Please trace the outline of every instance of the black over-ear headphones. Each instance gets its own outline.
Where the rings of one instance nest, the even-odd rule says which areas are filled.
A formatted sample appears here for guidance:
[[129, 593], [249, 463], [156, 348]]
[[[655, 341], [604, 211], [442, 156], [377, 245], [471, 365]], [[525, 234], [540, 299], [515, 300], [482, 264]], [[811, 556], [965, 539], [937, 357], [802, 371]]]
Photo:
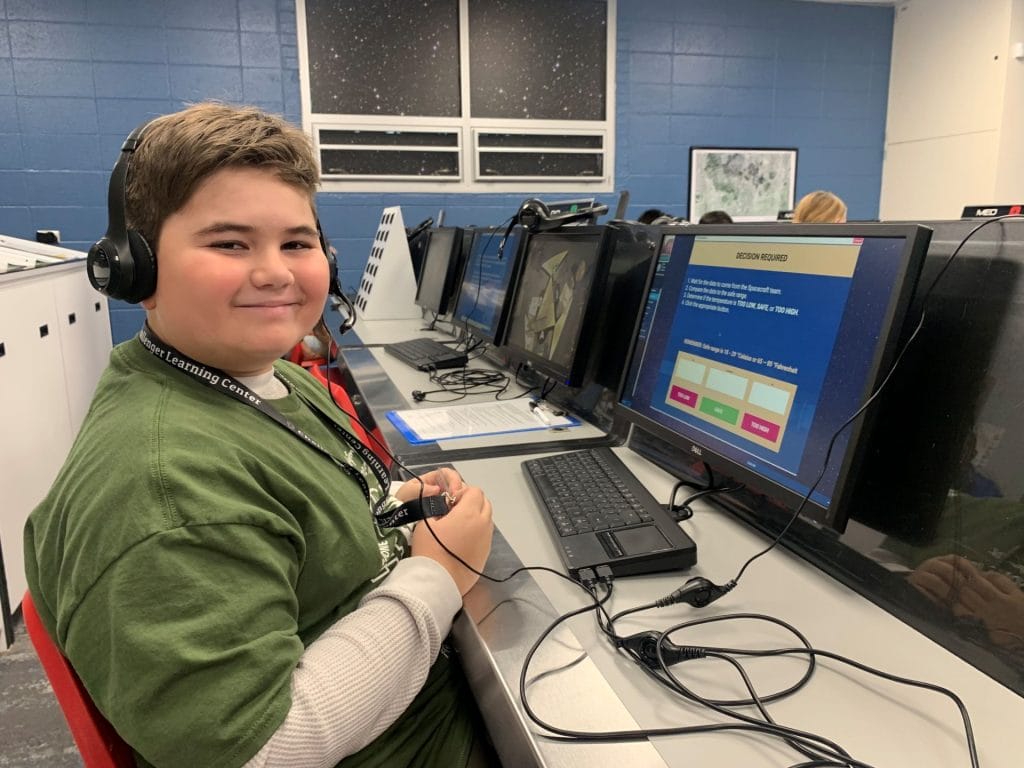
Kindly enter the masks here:
[[[157, 262], [155, 253], [142, 234], [126, 227], [126, 184], [131, 158], [141, 142], [145, 129], [149, 125], [148, 121], [133, 130], [122, 145], [120, 154], [111, 174], [108, 190], [108, 225], [106, 234], [89, 249], [87, 260], [87, 275], [93, 287], [104, 295], [130, 303], [137, 303], [150, 296], [156, 289]], [[336, 258], [317, 218], [316, 223], [320, 244], [329, 264], [329, 294], [338, 298], [346, 307], [346, 317], [340, 331], [345, 332], [355, 323], [355, 311], [351, 302], [341, 289]]]
[[547, 204], [538, 199], [532, 198], [522, 203], [516, 216], [515, 221], [525, 227], [531, 232], [536, 232], [550, 230], [572, 222], [590, 218], [594, 218], [607, 212], [609, 206], [599, 203], [573, 210], [552, 214]]
[[342, 322], [338, 330], [339, 335], [343, 335], [355, 325], [357, 317], [355, 305], [341, 288], [336, 254], [324, 235], [319, 219], [317, 217], [316, 224], [322, 249], [328, 261], [329, 269], [329, 286], [328, 291], [331, 302], [336, 310], [339, 306], [344, 306], [345, 310]]
[[156, 259], [151, 247], [141, 234], [126, 227], [126, 180], [131, 157], [139, 144], [148, 122], [132, 130], [122, 145], [120, 154], [111, 174], [108, 192], [108, 225], [106, 234], [89, 249], [87, 260], [87, 274], [93, 288], [110, 297], [135, 304], [153, 294], [156, 284]]
[[547, 204], [537, 198], [531, 198], [524, 201], [517, 212], [512, 218], [499, 244], [498, 255], [502, 258], [505, 242], [516, 225], [522, 225], [531, 233], [555, 229], [565, 224], [589, 218], [594, 218], [609, 211], [607, 205], [599, 203], [572, 211], [552, 214]]

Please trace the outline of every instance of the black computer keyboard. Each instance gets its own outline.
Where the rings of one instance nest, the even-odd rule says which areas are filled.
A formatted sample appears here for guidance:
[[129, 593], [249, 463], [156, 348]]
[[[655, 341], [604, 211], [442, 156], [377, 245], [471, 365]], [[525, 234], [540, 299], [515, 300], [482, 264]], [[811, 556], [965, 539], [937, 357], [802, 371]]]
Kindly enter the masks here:
[[613, 452], [608, 447], [553, 455], [524, 461], [523, 466], [535, 495], [547, 513], [546, 517], [555, 535], [561, 557], [572, 575], [576, 577], [581, 568], [609, 565], [616, 576], [634, 575], [689, 568], [696, 563], [696, 545], [678, 526], [666, 511]]
[[384, 351], [420, 371], [427, 371], [463, 367], [467, 365], [468, 359], [466, 352], [457, 350], [433, 339], [427, 338], [418, 338], [384, 345]]

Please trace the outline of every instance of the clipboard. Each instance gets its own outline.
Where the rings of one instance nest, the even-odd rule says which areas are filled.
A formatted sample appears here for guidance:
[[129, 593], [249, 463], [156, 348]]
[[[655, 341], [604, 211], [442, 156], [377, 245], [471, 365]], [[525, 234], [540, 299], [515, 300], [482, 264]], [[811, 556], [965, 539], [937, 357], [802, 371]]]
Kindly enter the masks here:
[[520, 432], [559, 430], [580, 426], [580, 420], [570, 415], [553, 411], [545, 404], [526, 399], [420, 409], [394, 410], [386, 412], [387, 418], [410, 444], [420, 444], [446, 440], [469, 438]]

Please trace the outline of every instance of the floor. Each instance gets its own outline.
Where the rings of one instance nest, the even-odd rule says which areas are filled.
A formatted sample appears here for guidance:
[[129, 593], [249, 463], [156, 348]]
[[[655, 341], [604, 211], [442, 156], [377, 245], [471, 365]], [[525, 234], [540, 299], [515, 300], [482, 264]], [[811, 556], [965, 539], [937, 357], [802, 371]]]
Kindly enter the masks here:
[[6, 651], [0, 650], [0, 768], [81, 768], [83, 764], [66, 725], [65, 721], [23, 627], [20, 621], [16, 624], [14, 644]]

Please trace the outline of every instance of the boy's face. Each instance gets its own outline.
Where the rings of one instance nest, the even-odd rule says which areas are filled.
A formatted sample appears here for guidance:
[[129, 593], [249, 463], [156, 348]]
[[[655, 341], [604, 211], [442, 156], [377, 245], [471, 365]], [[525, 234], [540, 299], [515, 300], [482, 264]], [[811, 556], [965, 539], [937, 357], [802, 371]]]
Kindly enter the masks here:
[[329, 280], [328, 264], [320, 244], [310, 201], [303, 191], [284, 182], [268, 170], [253, 168], [230, 168], [213, 173], [199, 185], [184, 207], [166, 219], [157, 244], [158, 277], [155, 293], [143, 302], [151, 329], [168, 344], [199, 361], [238, 377], [267, 372], [275, 361], [314, 327], [324, 308]]

